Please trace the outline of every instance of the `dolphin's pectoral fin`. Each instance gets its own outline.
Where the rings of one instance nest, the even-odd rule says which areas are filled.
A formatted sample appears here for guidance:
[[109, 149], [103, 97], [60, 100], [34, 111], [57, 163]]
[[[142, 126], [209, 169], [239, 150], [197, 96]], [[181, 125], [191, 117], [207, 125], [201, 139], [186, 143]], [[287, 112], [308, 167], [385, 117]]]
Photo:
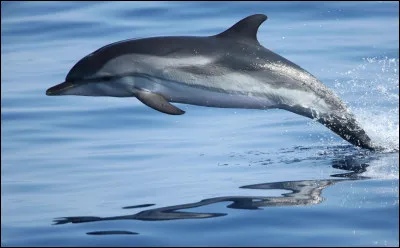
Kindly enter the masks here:
[[136, 98], [146, 105], [154, 109], [167, 114], [174, 115], [181, 115], [185, 113], [186, 112], [176, 107], [171, 104], [162, 96], [151, 92], [143, 91], [139, 91], [135, 94]]

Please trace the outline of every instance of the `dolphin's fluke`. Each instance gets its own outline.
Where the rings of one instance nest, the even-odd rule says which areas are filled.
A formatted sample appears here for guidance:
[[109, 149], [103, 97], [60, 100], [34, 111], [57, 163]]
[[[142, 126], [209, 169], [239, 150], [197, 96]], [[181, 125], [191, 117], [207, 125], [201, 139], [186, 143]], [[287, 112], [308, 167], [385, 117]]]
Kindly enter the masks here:
[[350, 143], [356, 146], [367, 149], [372, 150], [382, 150], [382, 148], [374, 144], [358, 122], [353, 114], [347, 110], [344, 105], [343, 107], [337, 110], [332, 110], [328, 112], [324, 113], [320, 113], [309, 108], [298, 106], [288, 108], [287, 106], [281, 106], [280, 108], [312, 119], [322, 124]]
[[338, 115], [334, 115], [326, 115], [320, 118], [317, 118], [317, 120], [331, 130], [350, 143], [359, 147], [368, 149], [373, 150], [378, 150], [381, 148], [374, 145], [369, 137], [356, 120], [352, 115], [343, 115], [345, 116]]
[[181, 115], [185, 113], [186, 112], [176, 107], [171, 104], [162, 96], [151, 92], [145, 91], [139, 91], [135, 93], [135, 94], [138, 100], [150, 107], [161, 112], [172, 115]]

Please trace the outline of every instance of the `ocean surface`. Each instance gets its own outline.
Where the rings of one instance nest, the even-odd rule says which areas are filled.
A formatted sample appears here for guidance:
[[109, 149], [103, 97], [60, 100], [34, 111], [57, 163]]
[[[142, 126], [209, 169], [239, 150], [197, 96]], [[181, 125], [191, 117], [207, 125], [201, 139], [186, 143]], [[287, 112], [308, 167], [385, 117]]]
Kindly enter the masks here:
[[[399, 2], [1, 2], [1, 246], [399, 246]], [[45, 94], [46, 89], [63, 81], [71, 68], [78, 60], [103, 46], [120, 40], [156, 36], [207, 36], [222, 32], [244, 17], [256, 13], [267, 14], [268, 20], [259, 28], [258, 39], [262, 45], [292, 61], [316, 76], [342, 98], [374, 141], [386, 149], [381, 152], [372, 152], [354, 147], [317, 122], [284, 110], [258, 110], [213, 108], [176, 104], [187, 113], [180, 116], [166, 115], [149, 108], [134, 98], [91, 97], [73, 96], [51, 97]]]

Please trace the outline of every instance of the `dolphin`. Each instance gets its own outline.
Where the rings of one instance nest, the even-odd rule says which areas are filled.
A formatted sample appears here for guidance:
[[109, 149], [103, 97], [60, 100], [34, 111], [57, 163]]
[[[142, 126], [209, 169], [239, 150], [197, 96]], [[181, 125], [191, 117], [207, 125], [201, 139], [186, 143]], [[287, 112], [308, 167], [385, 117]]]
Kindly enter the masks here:
[[227, 108], [266, 109], [283, 109], [316, 120], [353, 145], [372, 150], [376, 148], [344, 103], [333, 91], [308, 72], [292, 62], [262, 46], [257, 39], [258, 28], [268, 17], [263, 14], [255, 14], [241, 20], [228, 29], [216, 35], [199, 37], [193, 36], [180, 36], [156, 37], [124, 40], [107, 45], [86, 56], [76, 63], [68, 73], [64, 82], [48, 89], [45, 95], [71, 95], [125, 97], [135, 97], [144, 104], [163, 113], [180, 116], [186, 112], [170, 103], [179, 103], [211, 107]]

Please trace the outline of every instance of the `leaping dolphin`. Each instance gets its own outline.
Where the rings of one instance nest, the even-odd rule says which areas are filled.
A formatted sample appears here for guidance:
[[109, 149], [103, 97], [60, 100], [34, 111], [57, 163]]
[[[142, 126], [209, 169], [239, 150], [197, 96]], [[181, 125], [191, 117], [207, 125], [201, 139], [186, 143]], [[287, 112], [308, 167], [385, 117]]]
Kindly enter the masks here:
[[257, 39], [257, 32], [260, 25], [268, 18], [264, 14], [255, 14], [241, 20], [225, 31], [216, 35], [204, 37], [185, 36], [167, 37], [157, 37], [125, 40], [107, 45], [81, 59], [69, 72], [64, 82], [48, 89], [46, 95], [72, 95], [95, 96], [134, 97], [151, 108], [167, 114], [180, 115], [186, 113], [170, 103], [180, 103], [212, 107], [229, 108], [268, 109], [277, 108], [286, 110], [318, 121], [350, 143], [363, 148], [375, 149], [370, 139], [338, 96], [315, 77], [297, 65], [262, 46]]

